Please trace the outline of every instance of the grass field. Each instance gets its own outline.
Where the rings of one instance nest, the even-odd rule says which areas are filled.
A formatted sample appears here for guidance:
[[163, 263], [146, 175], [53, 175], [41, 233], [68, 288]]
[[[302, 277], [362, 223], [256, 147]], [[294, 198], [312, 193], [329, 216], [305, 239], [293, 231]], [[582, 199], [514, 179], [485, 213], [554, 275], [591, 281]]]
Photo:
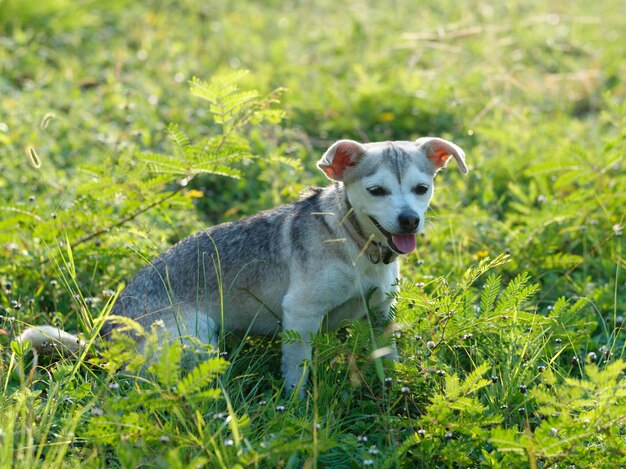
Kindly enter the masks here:
[[[626, 200], [626, 13], [620, 0], [575, 1], [357, 1], [131, 1], [0, 0], [0, 451], [0, 467], [378, 467], [626, 467], [626, 285], [623, 229]], [[305, 187], [326, 183], [314, 162], [339, 137], [365, 141], [415, 138], [427, 135], [443, 136], [463, 147], [471, 170], [466, 178], [452, 168], [439, 175], [425, 238], [402, 262], [402, 286], [395, 309], [401, 364], [372, 360], [371, 322], [357, 322], [336, 333], [316, 336], [307, 399], [285, 398], [282, 388], [278, 340], [227, 338], [227, 355], [207, 350], [189, 363], [177, 345], [158, 345], [152, 331], [144, 331], [149, 345], [140, 355], [124, 337], [104, 344], [96, 334], [117, 292], [145, 263], [178, 239], [209, 225], [297, 199]], [[33, 370], [31, 353], [12, 339], [32, 324], [53, 324], [82, 334], [90, 347], [77, 358], [45, 359]]]

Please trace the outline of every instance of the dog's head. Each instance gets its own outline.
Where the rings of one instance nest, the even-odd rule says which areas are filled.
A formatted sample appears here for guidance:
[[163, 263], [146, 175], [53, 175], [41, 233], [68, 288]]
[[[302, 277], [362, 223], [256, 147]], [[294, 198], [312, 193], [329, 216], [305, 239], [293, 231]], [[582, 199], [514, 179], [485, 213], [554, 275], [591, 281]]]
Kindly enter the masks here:
[[410, 253], [416, 247], [416, 234], [424, 228], [424, 217], [433, 193], [433, 180], [436, 173], [447, 164], [450, 157], [454, 157], [461, 172], [466, 175], [468, 171], [463, 150], [453, 143], [443, 139], [426, 137], [418, 139], [414, 142], [406, 141], [371, 143], [363, 144], [350, 140], [341, 140], [332, 145], [318, 162], [318, 166], [330, 180], [343, 182], [349, 200], [362, 227], [378, 241], [386, 241], [392, 250], [400, 254]]

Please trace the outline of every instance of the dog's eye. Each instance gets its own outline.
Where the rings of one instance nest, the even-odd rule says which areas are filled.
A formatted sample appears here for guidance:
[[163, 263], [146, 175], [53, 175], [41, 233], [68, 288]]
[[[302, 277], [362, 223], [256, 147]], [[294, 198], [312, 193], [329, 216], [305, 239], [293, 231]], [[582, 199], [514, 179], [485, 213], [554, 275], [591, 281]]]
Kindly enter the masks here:
[[429, 188], [430, 187], [424, 184], [420, 184], [416, 186], [415, 186], [412, 191], [416, 194], [418, 195], [422, 195], [426, 193], [428, 190]]
[[367, 191], [373, 196], [379, 197], [380, 196], [384, 196], [388, 194], [387, 190], [379, 186], [373, 186], [375, 187], [368, 188]]

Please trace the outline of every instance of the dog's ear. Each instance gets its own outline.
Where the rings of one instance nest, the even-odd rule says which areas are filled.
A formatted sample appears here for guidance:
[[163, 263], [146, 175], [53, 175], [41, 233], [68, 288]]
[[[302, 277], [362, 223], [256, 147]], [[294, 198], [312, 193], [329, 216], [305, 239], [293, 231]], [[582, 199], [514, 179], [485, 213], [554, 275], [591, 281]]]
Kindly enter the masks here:
[[465, 161], [465, 155], [463, 150], [455, 144], [449, 141], [440, 138], [430, 137], [424, 137], [416, 140], [416, 145], [423, 150], [426, 155], [434, 165], [437, 171], [438, 170], [445, 167], [451, 155], [456, 161], [459, 169], [461, 173], [466, 174], [468, 173], [468, 168]]
[[338, 181], [342, 181], [344, 177], [344, 172], [347, 167], [354, 165], [365, 152], [365, 147], [361, 144], [352, 140], [340, 140], [333, 144], [324, 154], [317, 164], [318, 168], [322, 170], [330, 180]]

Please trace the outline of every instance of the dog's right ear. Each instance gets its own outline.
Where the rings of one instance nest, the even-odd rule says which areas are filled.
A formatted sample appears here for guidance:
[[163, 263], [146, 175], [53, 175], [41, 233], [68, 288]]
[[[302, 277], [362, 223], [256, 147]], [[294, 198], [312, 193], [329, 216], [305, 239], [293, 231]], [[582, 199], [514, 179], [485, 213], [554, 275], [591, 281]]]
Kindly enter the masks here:
[[322, 170], [330, 180], [339, 181], [343, 181], [345, 168], [353, 166], [365, 152], [365, 147], [361, 144], [352, 140], [340, 140], [333, 144], [324, 154], [317, 164], [318, 168]]

